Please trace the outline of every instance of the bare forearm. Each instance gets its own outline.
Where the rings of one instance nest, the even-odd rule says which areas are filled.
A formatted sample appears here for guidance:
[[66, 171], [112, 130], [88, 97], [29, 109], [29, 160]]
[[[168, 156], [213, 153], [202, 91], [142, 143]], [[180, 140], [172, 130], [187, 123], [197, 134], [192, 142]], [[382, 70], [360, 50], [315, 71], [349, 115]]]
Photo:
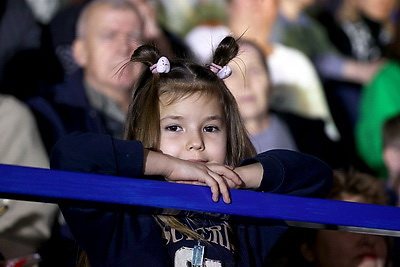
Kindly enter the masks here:
[[255, 189], [260, 187], [261, 181], [263, 177], [264, 169], [263, 171], [263, 166], [259, 163], [255, 163], [253, 164], [252, 164], [235, 168], [235, 172], [237, 173], [244, 183], [244, 184], [243, 188], [248, 189]]
[[150, 176], [154, 175], [167, 176], [169, 168], [171, 167], [172, 161], [171, 157], [162, 153], [153, 151], [148, 149], [144, 149], [144, 162], [143, 166], [144, 170], [143, 171], [144, 175], [148, 175]]

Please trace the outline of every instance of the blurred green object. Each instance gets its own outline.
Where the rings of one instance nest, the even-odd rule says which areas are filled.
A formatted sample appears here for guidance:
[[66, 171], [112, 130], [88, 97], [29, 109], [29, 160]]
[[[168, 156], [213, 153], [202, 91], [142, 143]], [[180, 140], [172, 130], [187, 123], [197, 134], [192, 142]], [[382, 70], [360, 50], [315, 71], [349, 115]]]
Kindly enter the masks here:
[[182, 37], [186, 35], [192, 28], [198, 25], [217, 25], [225, 23], [227, 18], [226, 9], [226, 0], [214, 0], [198, 1], [176, 0], [158, 0], [157, 5], [159, 16], [158, 16], [160, 24], [169, 30]]

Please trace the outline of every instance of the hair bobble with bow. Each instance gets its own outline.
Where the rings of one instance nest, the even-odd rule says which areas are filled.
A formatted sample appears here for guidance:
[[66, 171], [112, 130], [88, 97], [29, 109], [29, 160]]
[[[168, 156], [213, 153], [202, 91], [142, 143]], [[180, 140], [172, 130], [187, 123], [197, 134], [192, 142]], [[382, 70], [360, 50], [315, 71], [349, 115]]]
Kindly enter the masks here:
[[220, 79], [224, 79], [229, 77], [231, 75], [232, 71], [232, 69], [228, 66], [227, 65], [222, 67], [214, 63], [213, 62], [210, 66], [210, 70], [216, 74]]
[[153, 73], [168, 73], [170, 70], [170, 63], [167, 57], [163, 56], [161, 57], [160, 57], [156, 64], [155, 64], [150, 67], [150, 71]]

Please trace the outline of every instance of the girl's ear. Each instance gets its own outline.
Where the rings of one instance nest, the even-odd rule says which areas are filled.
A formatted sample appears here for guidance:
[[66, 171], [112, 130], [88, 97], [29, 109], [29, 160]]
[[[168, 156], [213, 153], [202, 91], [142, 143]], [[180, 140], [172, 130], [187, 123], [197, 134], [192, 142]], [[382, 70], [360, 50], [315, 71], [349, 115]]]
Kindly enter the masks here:
[[301, 254], [306, 261], [309, 262], [314, 262], [315, 259], [313, 250], [312, 249], [309, 244], [305, 243], [302, 243], [300, 247], [300, 250]]
[[73, 42], [72, 46], [72, 50], [73, 56], [75, 60], [80, 67], [82, 67], [86, 66], [87, 62], [87, 52], [86, 50], [84, 41], [81, 39], [77, 39]]

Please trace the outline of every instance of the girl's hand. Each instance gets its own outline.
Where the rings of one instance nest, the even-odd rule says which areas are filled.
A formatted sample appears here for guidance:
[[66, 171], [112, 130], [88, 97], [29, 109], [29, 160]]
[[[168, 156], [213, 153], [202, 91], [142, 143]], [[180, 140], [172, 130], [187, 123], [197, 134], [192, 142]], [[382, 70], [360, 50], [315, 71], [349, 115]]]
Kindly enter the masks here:
[[223, 178], [230, 189], [235, 189], [244, 188], [245, 184], [239, 175], [234, 171], [234, 167], [227, 165], [223, 165], [212, 163], [207, 163], [206, 166], [213, 171], [217, 173]]
[[229, 192], [229, 188], [236, 188], [241, 187], [243, 183], [239, 176], [228, 166], [210, 163], [207, 164], [177, 159], [172, 157], [173, 159], [170, 165], [170, 172], [165, 175], [167, 181], [181, 183], [201, 185], [206, 185], [211, 188], [213, 201], [217, 202], [219, 198], [220, 193], [225, 203], [230, 203], [231, 201]]
[[165, 177], [167, 181], [180, 183], [184, 183], [200, 185], [208, 185], [211, 189], [213, 201], [217, 202], [221, 193], [224, 203], [231, 203], [228, 187], [234, 188], [243, 186], [243, 182], [239, 177], [232, 169], [231, 167], [210, 163], [206, 164], [202, 163], [183, 160], [158, 152], [145, 149], [145, 154], [144, 175], [161, 175]]
[[[229, 189], [235, 189], [244, 188], [245, 184], [237, 174], [238, 173], [232, 172], [234, 168], [230, 166], [211, 163], [208, 163], [204, 165], [213, 172], [214, 172], [221, 176], [224, 180]], [[170, 181], [172, 182], [188, 184], [207, 186], [207, 184], [206, 183], [192, 180], [184, 180], [180, 181]]]

